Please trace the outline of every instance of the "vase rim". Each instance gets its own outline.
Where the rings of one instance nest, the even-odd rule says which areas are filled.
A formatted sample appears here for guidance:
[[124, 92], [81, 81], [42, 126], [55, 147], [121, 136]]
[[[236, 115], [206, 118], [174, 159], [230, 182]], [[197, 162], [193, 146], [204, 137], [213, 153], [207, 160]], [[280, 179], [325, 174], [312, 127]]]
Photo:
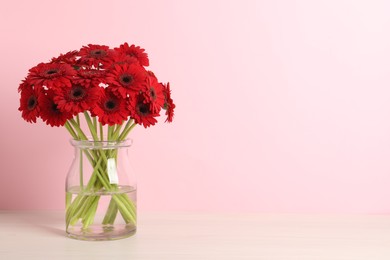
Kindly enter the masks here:
[[105, 140], [101, 141], [95, 141], [90, 139], [88, 140], [80, 140], [70, 139], [70, 142], [72, 146], [79, 148], [100, 149], [112, 149], [124, 147], [128, 147], [132, 146], [133, 140], [129, 138], [122, 140], [113, 140], [109, 141]]

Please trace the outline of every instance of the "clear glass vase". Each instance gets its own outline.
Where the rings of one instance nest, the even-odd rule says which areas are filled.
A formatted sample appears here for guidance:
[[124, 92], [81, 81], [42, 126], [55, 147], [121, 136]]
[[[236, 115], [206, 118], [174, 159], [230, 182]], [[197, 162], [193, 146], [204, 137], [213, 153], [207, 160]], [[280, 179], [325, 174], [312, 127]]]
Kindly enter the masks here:
[[128, 150], [132, 143], [130, 139], [122, 141], [101, 141], [79, 140], [70, 140], [75, 149], [75, 156], [66, 179], [66, 232], [69, 237], [84, 240], [111, 240], [124, 238], [135, 234], [136, 230], [136, 183], [134, 173], [130, 166]]

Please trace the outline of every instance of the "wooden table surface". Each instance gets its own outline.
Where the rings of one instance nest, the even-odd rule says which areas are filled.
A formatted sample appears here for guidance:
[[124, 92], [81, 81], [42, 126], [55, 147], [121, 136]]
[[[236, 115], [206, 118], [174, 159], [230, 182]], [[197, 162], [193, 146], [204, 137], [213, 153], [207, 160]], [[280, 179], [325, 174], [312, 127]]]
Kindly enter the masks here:
[[377, 260], [390, 260], [390, 216], [366, 215], [333, 216], [329, 215], [281, 215], [259, 214], [222, 214], [200, 213], [140, 213], [138, 217], [138, 230], [135, 236], [120, 240], [91, 242], [74, 240], [66, 237], [64, 231], [64, 217], [62, 212], [14, 212], [0, 211], [0, 260], [25, 259], [33, 260], [90, 259], [96, 260], [105, 259], [151, 259], [156, 260], [175, 259], [186, 260], [220, 259], [309, 260], [321, 260], [326, 259], [339, 260]]

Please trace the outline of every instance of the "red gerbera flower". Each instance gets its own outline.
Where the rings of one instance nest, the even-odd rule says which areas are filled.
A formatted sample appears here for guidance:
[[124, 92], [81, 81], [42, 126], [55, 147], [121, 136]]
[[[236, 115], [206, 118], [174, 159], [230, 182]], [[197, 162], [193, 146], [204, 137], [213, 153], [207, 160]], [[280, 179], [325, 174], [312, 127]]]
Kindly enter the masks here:
[[94, 87], [88, 88], [84, 86], [78, 84], [74, 84], [71, 88], [64, 88], [56, 92], [56, 94], [53, 98], [58, 107], [62, 111], [69, 112], [75, 115], [86, 110], [88, 110], [95, 106], [97, 101], [98, 101], [101, 93], [99, 87]]
[[109, 47], [104, 45], [98, 45], [88, 44], [88, 46], [84, 46], [80, 49], [79, 54], [81, 57], [79, 61], [80, 64], [89, 66], [93, 65], [97, 67], [102, 63], [103, 63], [107, 62], [109, 53]]
[[39, 116], [40, 106], [39, 108], [38, 101], [39, 97], [41, 93], [40, 88], [34, 88], [30, 85], [29, 85], [25, 82], [23, 82], [24, 86], [21, 92], [20, 105], [19, 109], [22, 113], [22, 118], [28, 122], [32, 123], [32, 122], [36, 123], [36, 120]]
[[71, 78], [77, 73], [69, 64], [61, 63], [41, 63], [36, 66], [30, 69], [28, 78], [29, 82], [35, 86], [44, 86], [44, 84], [47, 88], [51, 88], [70, 87], [71, 85]]
[[55, 126], [63, 126], [66, 122], [67, 120], [72, 118], [73, 117], [72, 113], [60, 110], [54, 100], [55, 95], [54, 91], [50, 90], [48, 90], [46, 95], [42, 94], [40, 95], [38, 100], [40, 108], [40, 116], [44, 122], [48, 125]]
[[172, 122], [174, 115], [174, 110], [176, 106], [173, 102], [172, 97], [171, 99], [171, 94], [170, 85], [168, 81], [167, 86], [163, 85], [162, 85], [164, 89], [165, 103], [163, 108], [167, 111], [166, 112], [167, 118], [165, 122]]
[[150, 104], [145, 102], [144, 96], [140, 94], [135, 96], [135, 98], [131, 99], [130, 98], [129, 107], [131, 118], [133, 118], [137, 124], [143, 125], [146, 128], [150, 126], [155, 124], [157, 121], [155, 117], [159, 117], [159, 113], [153, 111]]
[[142, 49], [141, 47], [133, 45], [129, 46], [127, 42], [123, 44], [118, 48], [115, 48], [115, 50], [119, 52], [129, 56], [134, 57], [138, 60], [139, 64], [143, 66], [149, 66], [149, 62], [148, 55], [149, 54], [145, 53], [145, 49]]
[[157, 79], [154, 75], [148, 77], [147, 82], [143, 91], [144, 101], [146, 103], [150, 104], [151, 108], [152, 111], [158, 113], [163, 106], [164, 106], [165, 100], [163, 90], [163, 86], [159, 83], [158, 83]]
[[74, 83], [72, 84], [78, 84], [87, 87], [95, 87], [99, 86], [100, 83], [104, 83], [104, 79], [105, 71], [101, 70], [85, 69], [81, 69], [77, 71], [77, 76], [73, 78], [72, 82]]
[[112, 69], [107, 72], [106, 77], [106, 83], [111, 85], [112, 89], [115, 93], [120, 95], [121, 97], [126, 98], [128, 94], [133, 94], [141, 90], [143, 85], [146, 81], [147, 74], [144, 68], [138, 64], [132, 63], [134, 64], [119, 64], [115, 65]]
[[102, 93], [99, 101], [98, 101], [96, 106], [92, 110], [92, 116], [98, 116], [100, 122], [104, 125], [108, 124], [109, 125], [122, 124], [125, 119], [126, 121], [129, 115], [129, 112], [126, 105], [127, 99], [118, 98], [111, 90], [110, 88], [101, 89]]
[[78, 51], [73, 50], [75, 51], [70, 51], [64, 54], [61, 54], [57, 57], [52, 58], [51, 62], [49, 63], [66, 63], [71, 65], [75, 64], [77, 56], [78, 56]]

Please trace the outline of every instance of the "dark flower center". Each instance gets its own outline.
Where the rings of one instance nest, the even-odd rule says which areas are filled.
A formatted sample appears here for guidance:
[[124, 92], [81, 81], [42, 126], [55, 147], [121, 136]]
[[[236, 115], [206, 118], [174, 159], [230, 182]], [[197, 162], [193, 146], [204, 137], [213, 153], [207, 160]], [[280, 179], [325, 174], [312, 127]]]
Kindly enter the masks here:
[[132, 75], [124, 74], [125, 75], [121, 75], [120, 77], [120, 81], [123, 85], [127, 86], [132, 84], [131, 83], [133, 82], [133, 77]]
[[146, 104], [142, 103], [138, 103], [137, 106], [137, 110], [140, 115], [145, 116], [149, 114], [150, 112], [149, 106]]
[[46, 71], [45, 74], [50, 77], [56, 74], [58, 74], [58, 69], [50, 69]]
[[106, 111], [108, 111], [112, 112], [118, 109], [118, 105], [117, 101], [113, 99], [111, 99], [107, 100], [104, 104], [104, 107]]
[[71, 89], [69, 94], [69, 98], [74, 101], [78, 101], [84, 99], [85, 95], [86, 97], [86, 93], [85, 89], [79, 86], [76, 86]]
[[28, 110], [32, 110], [36, 107], [37, 103], [37, 99], [36, 97], [32, 95], [33, 96], [30, 96], [28, 100], [27, 105]]
[[91, 50], [90, 52], [90, 56], [95, 58], [99, 58], [103, 57], [107, 55], [106, 51], [105, 51], [101, 49], [96, 49], [98, 50]]
[[154, 88], [151, 88], [150, 91], [150, 96], [151, 96], [153, 100], [155, 100], [157, 96], [156, 95]]
[[51, 108], [53, 113], [59, 114], [60, 112], [60, 110], [58, 108], [57, 103], [56, 105], [53, 101], [52, 106]]

